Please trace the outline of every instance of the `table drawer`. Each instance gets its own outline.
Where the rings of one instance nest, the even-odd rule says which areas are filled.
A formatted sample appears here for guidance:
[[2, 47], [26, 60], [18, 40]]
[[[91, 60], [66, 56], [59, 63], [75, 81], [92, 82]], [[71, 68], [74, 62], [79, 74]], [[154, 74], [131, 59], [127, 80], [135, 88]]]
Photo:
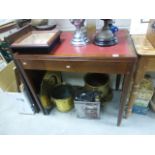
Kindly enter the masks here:
[[113, 73], [127, 73], [129, 70], [129, 66], [128, 68], [129, 63], [121, 62], [113, 62], [95, 61], [90, 61], [92, 62], [86, 61], [61, 61], [41, 60], [21, 60], [21, 62], [23, 66], [24, 69], [41, 70], [61, 71], [72, 72], [96, 72]]

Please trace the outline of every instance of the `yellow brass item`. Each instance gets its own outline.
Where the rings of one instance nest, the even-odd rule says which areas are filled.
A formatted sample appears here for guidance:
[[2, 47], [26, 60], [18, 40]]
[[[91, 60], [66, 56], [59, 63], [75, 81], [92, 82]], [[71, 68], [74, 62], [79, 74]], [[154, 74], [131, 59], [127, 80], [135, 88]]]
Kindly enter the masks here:
[[58, 110], [62, 112], [66, 112], [72, 109], [73, 107], [73, 101], [71, 92], [71, 88], [67, 85], [58, 85], [54, 87], [52, 91], [51, 100], [56, 106]]
[[40, 99], [43, 106], [43, 107], [48, 109], [49, 108], [50, 108], [52, 104], [51, 101], [50, 101], [48, 96], [46, 95], [40, 95]]
[[57, 109], [61, 112], [66, 112], [70, 111], [73, 107], [73, 100], [70, 96], [69, 98], [63, 99], [53, 99], [55, 104], [56, 104]]
[[90, 73], [86, 74], [86, 75], [84, 79], [85, 79], [85, 88], [88, 90], [97, 91], [102, 93], [101, 96], [102, 97], [106, 97], [108, 95], [110, 88], [110, 83], [109, 76], [106, 74], [93, 73]]
[[52, 107], [53, 105], [53, 104], [50, 99], [51, 92], [53, 87], [58, 84], [61, 84], [61, 73], [59, 72], [49, 72], [48, 70], [44, 76], [41, 84], [40, 95], [40, 99], [42, 104], [44, 108], [48, 109]]

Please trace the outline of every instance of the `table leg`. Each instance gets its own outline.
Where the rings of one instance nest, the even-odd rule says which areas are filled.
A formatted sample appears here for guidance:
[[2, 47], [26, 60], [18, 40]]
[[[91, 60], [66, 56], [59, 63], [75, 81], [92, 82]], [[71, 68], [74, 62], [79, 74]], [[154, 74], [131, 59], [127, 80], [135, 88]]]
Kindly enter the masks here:
[[146, 64], [145, 60], [141, 59], [140, 59], [138, 64], [137, 67], [134, 77], [134, 79], [131, 92], [130, 95], [128, 105], [126, 116], [126, 117], [130, 117], [129, 116], [132, 112], [132, 107], [134, 102], [136, 98], [136, 94], [137, 90], [139, 87], [140, 82], [143, 80], [145, 73], [145, 62]]
[[124, 77], [123, 86], [121, 97], [121, 99], [119, 109], [118, 118], [117, 122], [117, 126], [120, 126], [122, 119], [125, 105], [127, 97], [128, 91], [128, 89], [130, 85], [129, 83], [131, 83], [129, 81], [131, 80], [131, 76], [128, 74], [127, 73]]
[[116, 90], [120, 90], [119, 89], [121, 78], [121, 74], [117, 74], [116, 77]]

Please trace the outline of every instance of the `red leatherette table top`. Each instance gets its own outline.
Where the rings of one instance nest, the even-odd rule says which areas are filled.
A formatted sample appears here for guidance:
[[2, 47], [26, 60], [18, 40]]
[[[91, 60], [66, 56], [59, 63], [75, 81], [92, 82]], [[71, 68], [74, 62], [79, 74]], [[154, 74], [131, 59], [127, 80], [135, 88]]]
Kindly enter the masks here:
[[61, 35], [61, 44], [50, 53], [50, 55], [55, 56], [63, 56], [80, 57], [100, 57], [98, 58], [105, 57], [130, 57], [135, 56], [135, 55], [134, 51], [130, 50], [129, 47], [129, 34], [127, 30], [119, 30], [117, 34], [118, 40], [118, 44], [117, 44], [113, 46], [105, 47], [101, 47], [97, 46], [92, 43], [89, 44], [85, 46], [77, 47], [74, 46], [70, 43], [73, 36], [73, 32], [63, 32]]
[[77, 47], [71, 45], [71, 40], [73, 36], [73, 32], [62, 32], [61, 35], [61, 43], [56, 46], [49, 54], [22, 54], [18, 53], [18, 56], [22, 58], [22, 57], [30, 59], [41, 59], [60, 58], [83, 58], [96, 59], [115, 58], [135, 58], [136, 56], [135, 52], [132, 47], [133, 47], [131, 39], [127, 30], [119, 30], [117, 33], [118, 40], [118, 44], [114, 45], [115, 46], [103, 47], [97, 46], [92, 43], [92, 42], [85, 46]]

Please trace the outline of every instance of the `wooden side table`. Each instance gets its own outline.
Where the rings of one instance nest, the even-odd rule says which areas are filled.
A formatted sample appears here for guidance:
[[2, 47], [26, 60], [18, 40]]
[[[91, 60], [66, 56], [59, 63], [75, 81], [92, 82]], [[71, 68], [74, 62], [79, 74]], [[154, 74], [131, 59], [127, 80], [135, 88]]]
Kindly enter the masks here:
[[[121, 95], [121, 99], [118, 114], [117, 125], [120, 126], [128, 93], [131, 79], [132, 79], [134, 66], [135, 66], [137, 56], [136, 56], [134, 47], [129, 34], [127, 30], [120, 30], [117, 35], [119, 42], [117, 45], [109, 47], [101, 47], [97, 46], [92, 43], [82, 47], [76, 47], [72, 46], [70, 42], [72, 37], [72, 32], [63, 32], [61, 35], [61, 43], [52, 51], [48, 54], [24, 54], [17, 52], [13, 54], [16, 65], [20, 72], [23, 79], [28, 87], [29, 91], [38, 107], [42, 110], [44, 114], [49, 114], [43, 107], [37, 95], [30, 79], [30, 74], [28, 74], [28, 71], [33, 70], [47, 70], [54, 71], [77, 72], [87, 72], [98, 73], [119, 74], [124, 75], [124, 79], [123, 90]], [[15, 39], [15, 35], [12, 37]]]
[[133, 85], [130, 97], [128, 104], [128, 108], [127, 115], [128, 116], [130, 115], [132, 111], [132, 107], [136, 97], [136, 93], [135, 93], [137, 89], [138, 88], [140, 83], [143, 79], [146, 72], [155, 72], [155, 49], [148, 40], [145, 35], [133, 35], [132, 37], [138, 57], [136, 69], [136, 71], [134, 75], [134, 78]]

